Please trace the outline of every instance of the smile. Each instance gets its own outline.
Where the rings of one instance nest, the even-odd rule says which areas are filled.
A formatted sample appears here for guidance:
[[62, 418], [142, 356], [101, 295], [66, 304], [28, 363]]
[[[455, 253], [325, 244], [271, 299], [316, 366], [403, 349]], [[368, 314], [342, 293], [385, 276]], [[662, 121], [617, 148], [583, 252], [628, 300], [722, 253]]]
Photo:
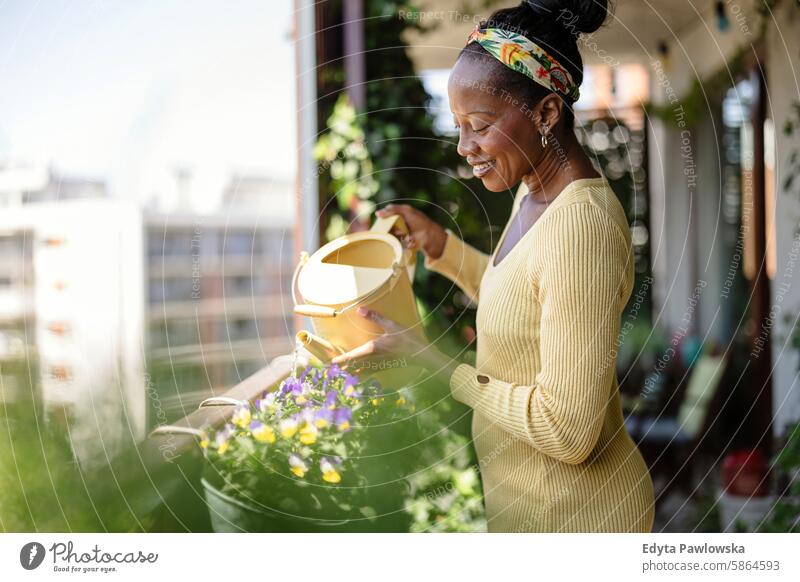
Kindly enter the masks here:
[[494, 166], [495, 164], [494, 160], [492, 160], [484, 163], [473, 165], [473, 175], [476, 177], [481, 178], [487, 174]]

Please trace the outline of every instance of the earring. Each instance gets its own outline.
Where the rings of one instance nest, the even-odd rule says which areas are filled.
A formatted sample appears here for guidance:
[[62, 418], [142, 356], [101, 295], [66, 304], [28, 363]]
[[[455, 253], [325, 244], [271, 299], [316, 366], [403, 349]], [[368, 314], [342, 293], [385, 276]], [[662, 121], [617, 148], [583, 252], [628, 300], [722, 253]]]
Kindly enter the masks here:
[[544, 149], [547, 145], [547, 139], [546, 134], [548, 130], [548, 129], [545, 125], [542, 129], [541, 134], [541, 144]]

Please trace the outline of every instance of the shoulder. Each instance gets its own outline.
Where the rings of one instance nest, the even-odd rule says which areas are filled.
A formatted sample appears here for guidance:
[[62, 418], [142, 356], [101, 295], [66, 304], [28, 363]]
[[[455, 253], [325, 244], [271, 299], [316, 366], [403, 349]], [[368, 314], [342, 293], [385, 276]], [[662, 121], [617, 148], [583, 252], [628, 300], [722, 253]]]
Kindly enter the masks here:
[[537, 252], [531, 253], [529, 266], [533, 275], [539, 275], [551, 265], [565, 259], [571, 262], [586, 262], [595, 267], [606, 266], [613, 269], [615, 264], [628, 262], [631, 249], [631, 235], [624, 209], [614, 193], [605, 181], [593, 180], [575, 186], [561, 194], [565, 199], [553, 201], [556, 206], [547, 215], [542, 217], [537, 234]]
[[631, 235], [625, 211], [616, 195], [604, 179], [577, 180], [554, 200], [552, 211], [542, 218], [540, 231], [543, 236], [556, 236], [560, 234], [572, 236], [584, 234], [597, 234], [608, 233], [620, 238], [625, 245], [630, 244]]

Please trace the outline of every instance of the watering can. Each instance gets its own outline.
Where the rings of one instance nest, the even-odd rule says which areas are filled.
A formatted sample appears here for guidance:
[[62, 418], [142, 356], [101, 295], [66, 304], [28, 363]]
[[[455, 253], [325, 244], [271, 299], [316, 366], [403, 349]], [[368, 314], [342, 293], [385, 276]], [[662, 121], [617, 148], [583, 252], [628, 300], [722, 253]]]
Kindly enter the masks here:
[[[311, 318], [314, 333], [302, 329], [296, 335], [297, 341], [321, 361], [327, 363], [337, 355], [351, 350], [383, 334], [384, 330], [380, 326], [357, 313], [355, 308], [363, 306], [416, 331], [424, 338], [412, 288], [417, 253], [405, 247], [391, 232], [392, 228], [408, 233], [407, 227], [400, 215], [377, 219], [369, 231], [347, 234], [328, 243], [312, 254], [302, 253], [293, 277], [292, 286], [294, 313]], [[371, 363], [369, 369], [379, 371], [383, 369], [406, 368], [409, 363], [389, 360], [381, 363]], [[397, 380], [408, 375], [400, 373], [389, 375], [377, 372], [385, 379]]]

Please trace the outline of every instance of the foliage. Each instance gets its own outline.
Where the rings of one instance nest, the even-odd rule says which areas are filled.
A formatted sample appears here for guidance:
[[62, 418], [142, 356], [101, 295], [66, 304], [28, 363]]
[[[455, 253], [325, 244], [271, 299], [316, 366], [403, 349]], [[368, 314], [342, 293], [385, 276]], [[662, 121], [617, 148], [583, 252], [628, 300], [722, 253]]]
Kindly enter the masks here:
[[772, 460], [773, 466], [783, 473], [788, 482], [787, 489], [774, 505], [766, 519], [761, 523], [757, 531], [761, 532], [786, 533], [800, 533], [800, 422], [790, 426], [786, 432], [786, 443]]
[[[23, 397], [32, 393], [31, 389], [18, 391], [21, 398], [12, 405], [3, 403], [5, 415], [0, 415], [0, 505], [0, 532], [101, 532], [105, 531], [126, 532], [149, 530], [151, 525], [147, 518], [136, 519], [121, 498], [108, 503], [108, 494], [113, 484], [96, 482], [91, 475], [83, 470], [74, 455], [68, 433], [59, 426], [53, 415], [43, 413], [33, 399]], [[14, 376], [20, 380], [29, 377], [27, 373], [19, 373]], [[106, 502], [97, 503], [100, 498]]]
[[[320, 137], [314, 148], [314, 155], [323, 168], [327, 168], [330, 174], [332, 190], [340, 212], [344, 213], [351, 212], [356, 216], [370, 215], [376, 208], [371, 199], [378, 191], [379, 186], [374, 174], [373, 164], [366, 146], [364, 131], [357, 121], [356, 111], [344, 94], [336, 103], [333, 112], [327, 121], [328, 131]], [[329, 240], [346, 233], [347, 227], [340, 214], [335, 214], [337, 220], [330, 220], [326, 235]]]
[[[796, 184], [800, 175], [800, 152], [796, 146], [790, 152], [787, 159], [787, 165], [785, 169], [786, 176], [783, 185], [784, 192], [789, 193]], [[796, 135], [800, 135], [800, 101], [794, 101], [791, 105], [791, 111], [792, 115], [786, 121], [783, 128], [784, 135], [791, 138]]]
[[481, 485], [477, 467], [473, 464], [469, 450], [471, 445], [467, 438], [443, 428], [435, 437], [434, 455], [427, 455], [430, 465], [410, 478], [411, 494], [404, 509], [413, 517], [411, 532], [485, 532], [486, 528]]
[[715, 73], [705, 78], [694, 77], [687, 91], [674, 103], [666, 103], [662, 105], [647, 103], [645, 109], [648, 115], [668, 123], [676, 124], [678, 119], [676, 112], [678, 107], [682, 108], [682, 120], [689, 126], [695, 125], [700, 119], [704, 112], [709, 110], [709, 101], [719, 96], [736, 82], [736, 78], [743, 74], [746, 70], [747, 59], [753, 49], [749, 45], [739, 48], [731, 58]]

